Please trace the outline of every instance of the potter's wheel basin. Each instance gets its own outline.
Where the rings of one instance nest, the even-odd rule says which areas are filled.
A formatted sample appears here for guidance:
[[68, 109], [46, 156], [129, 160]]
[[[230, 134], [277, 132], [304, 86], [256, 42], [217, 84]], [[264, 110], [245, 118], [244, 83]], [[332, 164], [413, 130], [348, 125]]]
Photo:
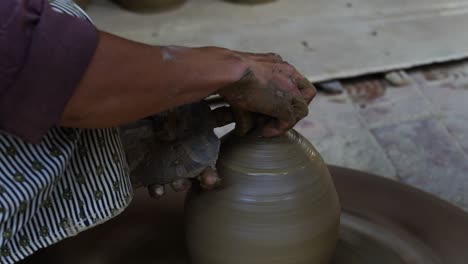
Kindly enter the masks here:
[[[341, 168], [331, 167], [331, 171], [344, 211], [342, 218], [341, 238], [331, 264], [466, 264], [468, 259], [468, 214], [451, 205], [425, 193], [404, 185], [369, 174]], [[188, 263], [184, 243], [183, 220], [183, 207], [184, 195], [171, 193], [161, 201], [150, 200], [143, 190], [136, 193], [133, 204], [121, 215], [107, 223], [56, 245], [39, 253], [25, 261], [25, 263], [69, 263], [106, 264], [143, 263], [184, 264]]]

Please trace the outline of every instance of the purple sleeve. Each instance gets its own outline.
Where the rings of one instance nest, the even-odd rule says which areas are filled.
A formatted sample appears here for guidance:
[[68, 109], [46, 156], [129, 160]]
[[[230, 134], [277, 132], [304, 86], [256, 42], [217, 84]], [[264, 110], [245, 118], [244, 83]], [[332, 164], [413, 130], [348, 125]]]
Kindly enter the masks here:
[[94, 54], [98, 40], [98, 32], [92, 24], [81, 19], [53, 11], [49, 5], [48, 0], [0, 0], [0, 130], [14, 135], [32, 143], [38, 143], [46, 132], [58, 123], [66, 105], [85, 72]]

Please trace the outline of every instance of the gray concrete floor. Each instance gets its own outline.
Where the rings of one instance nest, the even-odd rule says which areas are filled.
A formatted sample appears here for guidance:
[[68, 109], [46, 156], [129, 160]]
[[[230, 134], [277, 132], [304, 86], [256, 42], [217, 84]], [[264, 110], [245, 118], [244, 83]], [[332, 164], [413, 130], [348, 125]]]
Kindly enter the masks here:
[[320, 94], [310, 108], [310, 115], [297, 126], [298, 130], [314, 143], [328, 163], [370, 172], [411, 185], [434, 194], [468, 211], [468, 63], [458, 62], [449, 64], [432, 66], [410, 71], [407, 85], [396, 87], [379, 77], [367, 77], [342, 82], [347, 90], [344, 94], [331, 96]]

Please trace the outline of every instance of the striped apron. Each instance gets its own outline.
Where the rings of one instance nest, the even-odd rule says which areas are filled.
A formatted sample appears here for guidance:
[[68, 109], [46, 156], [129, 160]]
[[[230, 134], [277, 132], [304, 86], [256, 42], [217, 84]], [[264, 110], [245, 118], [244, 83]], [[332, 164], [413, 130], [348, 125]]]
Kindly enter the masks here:
[[[51, 129], [40, 144], [30, 144], [0, 131], [0, 263], [15, 263], [37, 251], [106, 221], [123, 211], [131, 201], [132, 191], [128, 169], [117, 129], [76, 129], [55, 127]], [[85, 13], [70, 0], [58, 0], [51, 3], [54, 10], [89, 20]]]

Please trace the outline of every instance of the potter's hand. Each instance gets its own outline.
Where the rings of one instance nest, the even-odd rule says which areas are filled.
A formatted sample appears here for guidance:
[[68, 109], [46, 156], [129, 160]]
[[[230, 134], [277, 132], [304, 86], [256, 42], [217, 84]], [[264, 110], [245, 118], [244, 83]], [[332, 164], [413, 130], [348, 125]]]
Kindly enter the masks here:
[[224, 125], [232, 121], [226, 113], [226, 108], [220, 108], [215, 111], [211, 110], [206, 103], [197, 103], [177, 108], [159, 115], [142, 120], [134, 124], [122, 128], [122, 139], [131, 173], [132, 183], [136, 186], [147, 186], [152, 197], [158, 198], [164, 195], [164, 186], [170, 184], [175, 191], [185, 191], [189, 189], [194, 179], [198, 179], [202, 187], [210, 189], [216, 187], [220, 181], [214, 168], [218, 155], [220, 143], [219, 138], [213, 133], [213, 128]]
[[265, 122], [265, 118], [261, 118], [262, 125], [261, 132], [262, 135], [268, 137], [280, 135], [287, 131], [308, 114], [308, 105], [312, 100], [316, 94], [315, 87], [300, 73], [292, 66], [283, 60], [279, 55], [273, 54], [262, 54], [236, 53], [247, 65], [247, 69], [243, 77], [238, 81], [220, 90], [220, 94], [231, 106], [239, 109], [262, 114], [268, 117]]

